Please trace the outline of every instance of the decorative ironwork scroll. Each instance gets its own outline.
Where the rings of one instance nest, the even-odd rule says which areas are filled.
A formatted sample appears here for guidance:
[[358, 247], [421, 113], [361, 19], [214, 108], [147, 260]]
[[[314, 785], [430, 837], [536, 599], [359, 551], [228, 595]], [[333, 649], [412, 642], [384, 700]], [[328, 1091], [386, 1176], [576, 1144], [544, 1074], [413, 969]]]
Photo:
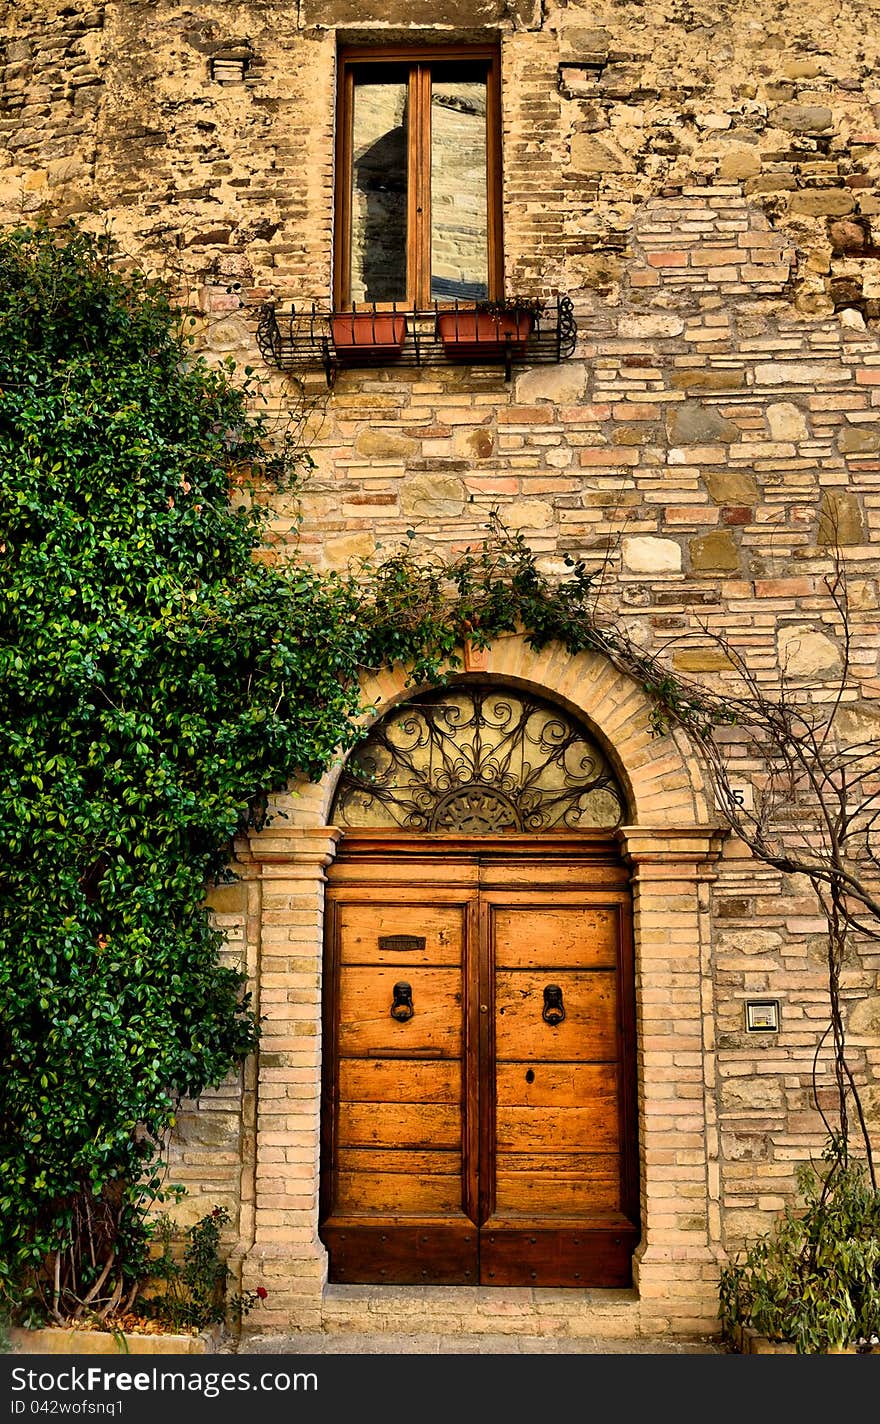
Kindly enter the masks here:
[[401, 704], [374, 727], [350, 757], [337, 791], [332, 822], [343, 827], [397, 827], [413, 831], [470, 834], [609, 828], [621, 822], [625, 799], [604, 755], [583, 729], [558, 707], [511, 689], [462, 682]]

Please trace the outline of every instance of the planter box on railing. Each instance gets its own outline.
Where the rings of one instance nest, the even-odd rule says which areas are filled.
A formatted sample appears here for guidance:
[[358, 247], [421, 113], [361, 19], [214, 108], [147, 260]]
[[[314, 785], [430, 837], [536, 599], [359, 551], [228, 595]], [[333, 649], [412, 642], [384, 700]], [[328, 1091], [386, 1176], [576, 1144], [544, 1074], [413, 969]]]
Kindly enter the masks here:
[[565, 295], [544, 299], [539, 310], [499, 306], [500, 310], [479, 311], [474, 303], [406, 310], [358, 309], [339, 312], [317, 301], [291, 306], [287, 313], [280, 313], [272, 303], [262, 306], [256, 338], [263, 358], [278, 369], [293, 373], [322, 368], [331, 387], [339, 369], [388, 365], [399, 367], [433, 367], [466, 362], [501, 365], [508, 380], [513, 366], [559, 363], [573, 355], [578, 334], [571, 300]]
[[330, 319], [332, 337], [336, 355], [341, 362], [356, 363], [364, 357], [395, 359], [401, 354], [406, 333], [406, 316], [372, 310], [361, 312], [335, 313]]
[[534, 315], [529, 311], [522, 310], [508, 313], [492, 313], [459, 308], [439, 313], [437, 319], [438, 332], [446, 353], [454, 359], [476, 362], [523, 352], [534, 326]]

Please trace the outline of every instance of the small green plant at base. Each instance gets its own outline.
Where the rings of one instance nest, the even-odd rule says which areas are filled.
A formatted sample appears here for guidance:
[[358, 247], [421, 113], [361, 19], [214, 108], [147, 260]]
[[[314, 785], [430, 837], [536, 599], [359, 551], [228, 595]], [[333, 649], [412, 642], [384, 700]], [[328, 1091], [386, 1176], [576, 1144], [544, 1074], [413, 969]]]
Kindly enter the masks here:
[[791, 1342], [798, 1353], [815, 1354], [852, 1347], [867, 1349], [880, 1338], [880, 1192], [870, 1186], [862, 1163], [849, 1157], [839, 1138], [832, 1136], [823, 1152], [823, 1165], [818, 1169], [809, 1164], [798, 1171], [798, 1189], [805, 1206], [800, 1211], [788, 1206], [772, 1230], [748, 1249], [741, 1260], [723, 1268], [720, 1285], [720, 1316], [724, 1338], [735, 1344], [739, 1330], [750, 1329], [772, 1341]]
[[161, 1293], [140, 1302], [141, 1309], [170, 1329], [181, 1332], [204, 1329], [213, 1324], [223, 1323], [229, 1313], [245, 1315], [261, 1300], [269, 1294], [262, 1286], [253, 1291], [227, 1296], [229, 1269], [219, 1253], [221, 1231], [230, 1221], [229, 1213], [219, 1205], [188, 1229], [182, 1260], [174, 1252], [176, 1229], [173, 1220], [166, 1214], [156, 1218], [153, 1237], [163, 1249], [151, 1268], [151, 1279], [165, 1284]]

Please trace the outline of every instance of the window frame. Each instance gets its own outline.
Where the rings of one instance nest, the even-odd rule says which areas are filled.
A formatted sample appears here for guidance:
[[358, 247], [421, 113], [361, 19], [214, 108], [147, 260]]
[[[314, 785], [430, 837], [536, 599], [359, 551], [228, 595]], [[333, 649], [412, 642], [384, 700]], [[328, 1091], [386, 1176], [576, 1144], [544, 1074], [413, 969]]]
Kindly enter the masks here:
[[500, 64], [498, 44], [413, 46], [400, 44], [387, 46], [348, 45], [339, 49], [337, 60], [337, 132], [333, 260], [333, 303], [335, 310], [351, 310], [351, 251], [354, 84], [355, 70], [394, 63], [409, 65], [409, 101], [413, 119], [408, 138], [407, 211], [407, 290], [405, 302], [357, 303], [364, 308], [412, 310], [456, 306], [455, 301], [435, 300], [430, 297], [431, 213], [431, 66], [448, 61], [478, 61], [486, 63], [486, 159], [488, 300], [500, 300], [503, 293]]

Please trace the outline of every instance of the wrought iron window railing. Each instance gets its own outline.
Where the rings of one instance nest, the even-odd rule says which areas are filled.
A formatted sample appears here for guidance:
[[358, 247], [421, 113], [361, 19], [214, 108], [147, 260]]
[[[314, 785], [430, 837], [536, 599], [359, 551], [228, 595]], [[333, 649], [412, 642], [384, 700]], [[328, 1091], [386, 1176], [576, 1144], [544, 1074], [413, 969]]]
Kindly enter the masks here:
[[482, 309], [472, 302], [437, 303], [422, 310], [396, 306], [380, 309], [366, 304], [338, 312], [315, 300], [281, 310], [274, 302], [261, 307], [257, 341], [265, 362], [289, 373], [322, 368], [331, 387], [340, 369], [376, 366], [426, 367], [455, 364], [502, 365], [509, 381], [513, 366], [561, 362], [573, 354], [578, 334], [571, 300], [563, 294], [544, 300], [537, 309], [515, 309], [509, 302]]

